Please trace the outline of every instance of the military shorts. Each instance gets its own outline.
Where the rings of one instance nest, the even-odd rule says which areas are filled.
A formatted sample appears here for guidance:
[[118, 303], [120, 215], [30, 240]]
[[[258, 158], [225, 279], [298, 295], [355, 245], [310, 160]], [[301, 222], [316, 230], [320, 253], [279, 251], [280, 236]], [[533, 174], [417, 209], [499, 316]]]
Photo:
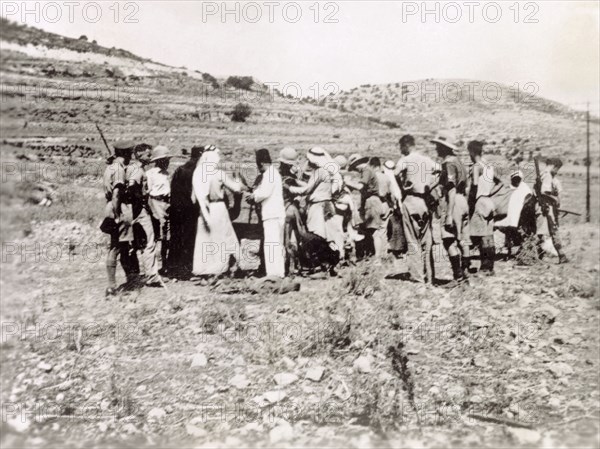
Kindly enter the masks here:
[[[130, 243], [134, 240], [133, 231], [133, 215], [132, 206], [129, 204], [121, 204], [121, 218], [117, 225], [115, 235], [111, 235], [111, 241], [118, 242], [126, 242]], [[107, 202], [105, 209], [105, 217], [113, 219], [115, 218], [112, 202]]]
[[456, 194], [453, 214], [452, 219], [452, 225], [451, 229], [447, 229], [445, 225], [446, 224], [448, 209], [447, 204], [444, 200], [440, 204], [440, 219], [439, 223], [440, 229], [440, 236], [442, 240], [449, 239], [458, 239], [461, 241], [467, 241], [469, 238], [469, 210], [467, 201], [464, 195], [460, 194]]
[[473, 214], [470, 221], [469, 228], [470, 237], [484, 237], [493, 235], [494, 231], [494, 203], [490, 197], [481, 196], [476, 201]]

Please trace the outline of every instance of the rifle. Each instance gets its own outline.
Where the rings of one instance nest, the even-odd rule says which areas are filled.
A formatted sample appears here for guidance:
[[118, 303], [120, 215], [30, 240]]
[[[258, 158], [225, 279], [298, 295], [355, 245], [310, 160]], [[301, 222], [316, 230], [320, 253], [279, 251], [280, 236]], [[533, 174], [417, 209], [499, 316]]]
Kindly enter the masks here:
[[534, 161], [536, 173], [536, 180], [534, 186], [534, 191], [542, 210], [542, 213], [547, 222], [548, 231], [554, 246], [559, 256], [559, 261], [568, 261], [562, 250], [562, 245], [557, 234], [557, 222], [555, 216], [549, 212], [551, 205], [549, 205], [544, 197], [542, 190], [542, 184], [538, 158], [536, 157]]
[[570, 214], [571, 215], [578, 216], [578, 217], [582, 215], [582, 214], [575, 212], [567, 210], [562, 209], [558, 209], [558, 212], [562, 214], [562, 217], [564, 217]]
[[114, 158], [114, 155], [107, 142], [104, 136], [102, 131], [97, 123], [95, 123], [95, 126], [98, 131], [103, 142], [108, 152], [107, 162], [111, 162], [109, 161]]
[[543, 216], [547, 218], [549, 210], [548, 205], [545, 200], [541, 189], [542, 187], [541, 175], [540, 173], [538, 156], [534, 158], [536, 178], [534, 185], [534, 191], [541, 208]]

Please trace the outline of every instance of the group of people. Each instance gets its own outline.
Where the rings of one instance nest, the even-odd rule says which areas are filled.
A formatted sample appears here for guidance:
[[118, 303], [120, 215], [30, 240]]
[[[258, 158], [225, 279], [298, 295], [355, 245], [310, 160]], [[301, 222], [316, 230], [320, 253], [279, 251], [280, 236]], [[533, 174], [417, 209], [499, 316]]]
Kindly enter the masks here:
[[[314, 147], [306, 152], [306, 162], [301, 162], [298, 152], [289, 146], [281, 150], [277, 161], [273, 161], [268, 149], [255, 151], [257, 177], [250, 183], [238, 169], [231, 173], [224, 169], [219, 149], [213, 145], [192, 147], [190, 159], [169, 176], [170, 151], [165, 147], [122, 141], [114, 144], [114, 155], [105, 172], [104, 187], [107, 202], [102, 229], [111, 239], [107, 262], [108, 283], [107, 296], [117, 295], [116, 270], [119, 259], [127, 279], [124, 288], [140, 285], [163, 286], [163, 276], [188, 279], [192, 276], [219, 276], [241, 268], [246, 258], [258, 257], [257, 273], [281, 279], [305, 269], [324, 269], [335, 275], [338, 262], [354, 263], [357, 258], [370, 258], [375, 265], [385, 258], [400, 260], [405, 264], [407, 277], [420, 282], [435, 283], [434, 243], [442, 243], [449, 260], [455, 282], [462, 282], [472, 273], [471, 248], [479, 249], [479, 273], [492, 275], [496, 255], [495, 228], [517, 230], [525, 200], [534, 196], [519, 170], [511, 175], [511, 200], [505, 204], [509, 213], [499, 214], [496, 198], [503, 187], [492, 166], [483, 156], [484, 143], [476, 140], [467, 143], [471, 164], [466, 167], [458, 157], [458, 147], [445, 135], [431, 140], [438, 157], [438, 162], [418, 151], [414, 136], [404, 135], [399, 140], [400, 159], [396, 162], [358, 154], [332, 157], [324, 148]], [[562, 264], [567, 261], [556, 233], [560, 186], [556, 176], [562, 164], [559, 159], [548, 159], [536, 190], [545, 198], [539, 201], [536, 231], [542, 242], [549, 234]], [[245, 197], [248, 209], [258, 217], [260, 246], [254, 255], [241, 242], [248, 227], [235, 226]], [[140, 275], [140, 258], [145, 276]]]

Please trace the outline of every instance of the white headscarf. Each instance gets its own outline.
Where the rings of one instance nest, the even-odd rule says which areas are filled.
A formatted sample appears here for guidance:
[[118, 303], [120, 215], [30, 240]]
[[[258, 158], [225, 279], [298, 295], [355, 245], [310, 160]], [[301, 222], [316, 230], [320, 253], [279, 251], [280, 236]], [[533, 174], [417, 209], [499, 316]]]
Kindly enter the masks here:
[[391, 169], [387, 166], [389, 161], [387, 161], [383, 168], [383, 172], [389, 180], [390, 182], [391, 194], [396, 200], [399, 205], [402, 201], [402, 196], [400, 188], [397, 182], [395, 174], [393, 169]]
[[324, 150], [325, 156], [325, 162], [322, 167], [329, 173], [331, 177], [332, 187], [332, 193], [335, 195], [343, 189], [344, 184], [344, 180], [342, 175], [340, 166], [336, 160], [332, 157], [328, 151]]
[[210, 185], [214, 177], [219, 175], [218, 165], [220, 161], [220, 155], [218, 151], [208, 151], [203, 154], [195, 168], [192, 180], [193, 192], [199, 204], [201, 211], [205, 218], [208, 218], [208, 198], [210, 191]]

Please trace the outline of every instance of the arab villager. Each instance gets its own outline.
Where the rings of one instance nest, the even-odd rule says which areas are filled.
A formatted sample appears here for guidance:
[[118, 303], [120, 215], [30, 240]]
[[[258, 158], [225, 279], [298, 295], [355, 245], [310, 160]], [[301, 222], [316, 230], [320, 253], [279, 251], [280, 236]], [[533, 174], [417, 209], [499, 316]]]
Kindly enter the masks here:
[[282, 179], [280, 174], [272, 163], [269, 151], [265, 149], [256, 150], [256, 163], [259, 171], [262, 175], [259, 185], [252, 191], [251, 200], [261, 205], [261, 216], [263, 227], [263, 247], [266, 275], [283, 278], [285, 274], [284, 241], [285, 209], [283, 197]]
[[332, 243], [336, 244], [336, 250], [340, 251], [343, 249], [338, 246], [340, 241], [343, 241], [343, 235], [340, 235], [339, 225], [333, 220], [335, 213], [334, 205], [332, 201], [333, 183], [334, 178], [328, 168], [332, 166], [332, 159], [321, 147], [314, 147], [307, 152], [307, 156], [309, 167], [313, 169], [308, 182], [305, 186], [289, 187], [290, 192], [297, 195], [306, 195], [308, 204], [307, 221], [307, 227], [308, 231], [313, 233]]
[[214, 148], [204, 152], [194, 172], [192, 181], [194, 197], [199, 206], [199, 213], [194, 251], [193, 274], [198, 275], [218, 275], [228, 272], [232, 265], [232, 258], [240, 260], [240, 245], [231, 222], [225, 202], [225, 188], [233, 192], [241, 192], [243, 188], [242, 184], [232, 178], [219, 168], [220, 156], [218, 149]]
[[171, 182], [171, 194], [170, 211], [171, 233], [170, 248], [167, 259], [167, 267], [170, 275], [181, 278], [186, 278], [191, 275], [193, 264], [194, 249], [199, 211], [199, 204], [192, 202], [192, 180], [194, 171], [204, 150], [204, 146], [194, 146], [191, 150], [190, 159], [175, 170]]

